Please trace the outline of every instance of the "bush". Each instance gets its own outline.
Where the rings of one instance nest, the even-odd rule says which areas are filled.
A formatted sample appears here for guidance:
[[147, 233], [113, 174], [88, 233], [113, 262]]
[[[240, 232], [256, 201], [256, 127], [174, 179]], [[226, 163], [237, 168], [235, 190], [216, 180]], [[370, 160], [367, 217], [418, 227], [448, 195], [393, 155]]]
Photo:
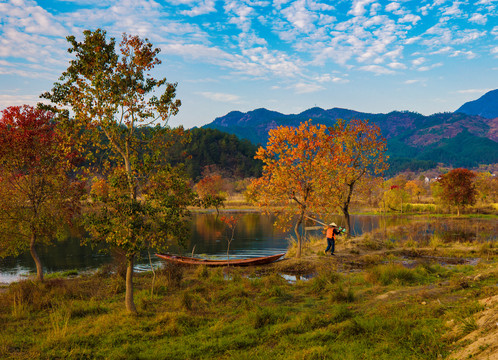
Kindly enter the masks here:
[[165, 263], [162, 269], [158, 271], [159, 276], [165, 279], [168, 286], [174, 288], [179, 288], [184, 275], [184, 269], [181, 265], [168, 263]]

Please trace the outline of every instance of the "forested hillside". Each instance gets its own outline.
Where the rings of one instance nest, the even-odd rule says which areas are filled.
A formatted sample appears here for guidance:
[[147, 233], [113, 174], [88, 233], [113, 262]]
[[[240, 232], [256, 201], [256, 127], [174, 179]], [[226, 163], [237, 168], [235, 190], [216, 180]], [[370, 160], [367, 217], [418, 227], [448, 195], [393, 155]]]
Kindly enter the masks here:
[[254, 158], [257, 148], [258, 147], [246, 139], [240, 139], [233, 134], [213, 129], [194, 128], [190, 130], [190, 142], [184, 143], [176, 142], [169, 151], [169, 159], [173, 165], [184, 162], [187, 173], [196, 182], [201, 176], [204, 167], [215, 165], [225, 176], [237, 178], [256, 177], [261, 175], [262, 163]]

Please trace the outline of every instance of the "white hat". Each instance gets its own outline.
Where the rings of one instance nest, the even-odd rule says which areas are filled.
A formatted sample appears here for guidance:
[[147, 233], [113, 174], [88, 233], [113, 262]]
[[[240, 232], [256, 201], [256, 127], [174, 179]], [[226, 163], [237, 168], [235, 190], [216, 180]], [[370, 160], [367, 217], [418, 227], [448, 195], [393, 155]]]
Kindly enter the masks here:
[[337, 227], [336, 223], [333, 222], [329, 224], [329, 226], [336, 227]]

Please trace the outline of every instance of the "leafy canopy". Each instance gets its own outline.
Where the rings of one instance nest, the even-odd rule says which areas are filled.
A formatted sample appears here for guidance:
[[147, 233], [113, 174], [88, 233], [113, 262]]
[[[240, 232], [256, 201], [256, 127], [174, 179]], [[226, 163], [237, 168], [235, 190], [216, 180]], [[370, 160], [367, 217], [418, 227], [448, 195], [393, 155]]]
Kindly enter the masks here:
[[0, 256], [16, 255], [29, 248], [37, 266], [38, 279], [43, 280], [42, 267], [35, 249], [36, 245], [51, 243], [64, 224], [72, 221], [79, 212], [79, 199], [83, 190], [83, 183], [73, 180], [72, 171], [76, 163], [81, 160], [51, 112], [25, 105], [10, 107], [2, 111], [0, 121], [0, 193]]
[[[177, 229], [185, 229], [184, 216], [189, 214], [186, 208], [191, 198], [184, 175], [164, 162], [164, 151], [175, 138], [174, 133], [182, 135], [184, 129], [172, 130], [166, 125], [169, 117], [177, 113], [181, 102], [176, 99], [176, 84], [168, 83], [165, 78], [155, 79], [150, 75], [155, 66], [161, 63], [157, 56], [160, 50], [156, 48], [146, 39], [124, 34], [118, 50], [114, 39], [107, 40], [105, 31], [99, 29], [95, 31], [84, 31], [84, 41], [78, 42], [73, 35], [66, 38], [71, 45], [68, 51], [75, 56], [50, 93], [42, 95], [60, 106], [70, 106], [74, 114], [74, 120], [82, 130], [78, 133], [86, 136], [86, 144], [92, 144], [94, 160], [101, 159], [104, 163], [102, 175], [108, 177], [98, 185], [102, 190], [107, 188], [107, 193], [93, 198], [92, 208], [87, 217], [86, 225], [95, 241], [104, 241], [124, 251], [127, 259], [126, 306], [131, 313], [136, 311], [133, 301], [133, 262], [140, 250], [150, 246], [165, 247], [173, 235], [178, 236], [183, 233]], [[106, 153], [98, 158], [98, 153]]]

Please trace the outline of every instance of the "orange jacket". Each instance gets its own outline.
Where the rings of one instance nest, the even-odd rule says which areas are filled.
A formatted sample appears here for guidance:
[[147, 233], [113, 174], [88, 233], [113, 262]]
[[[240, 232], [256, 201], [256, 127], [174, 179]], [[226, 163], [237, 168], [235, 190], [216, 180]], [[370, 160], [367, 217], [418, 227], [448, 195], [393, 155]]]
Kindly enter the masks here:
[[334, 228], [330, 227], [328, 228], [327, 228], [326, 232], [326, 236], [327, 238], [331, 238], [335, 239], [335, 237]]

